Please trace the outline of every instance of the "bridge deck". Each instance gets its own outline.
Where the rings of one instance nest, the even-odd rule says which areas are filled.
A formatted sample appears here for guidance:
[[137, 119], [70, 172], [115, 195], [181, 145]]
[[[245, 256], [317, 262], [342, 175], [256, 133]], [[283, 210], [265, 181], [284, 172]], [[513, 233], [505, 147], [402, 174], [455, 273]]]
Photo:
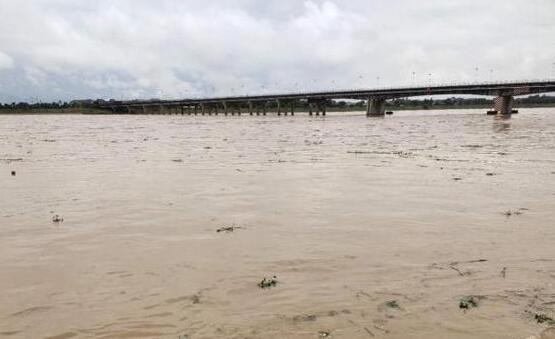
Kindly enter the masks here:
[[145, 100], [123, 101], [113, 101], [102, 103], [99, 107], [110, 108], [133, 106], [149, 106], [153, 105], [176, 106], [187, 106], [204, 104], [253, 102], [302, 100], [319, 101], [329, 99], [347, 99], [364, 100], [376, 98], [383, 99], [391, 99], [403, 97], [409, 97], [433, 95], [455, 95], [453, 94], [496, 96], [513, 96], [533, 94], [555, 92], [555, 79], [545, 81], [530, 81], [495, 83], [466, 84], [431, 86], [370, 89], [343, 90], [314, 92], [283, 93], [246, 96], [233, 96], [206, 98], [193, 98], [178, 100]]

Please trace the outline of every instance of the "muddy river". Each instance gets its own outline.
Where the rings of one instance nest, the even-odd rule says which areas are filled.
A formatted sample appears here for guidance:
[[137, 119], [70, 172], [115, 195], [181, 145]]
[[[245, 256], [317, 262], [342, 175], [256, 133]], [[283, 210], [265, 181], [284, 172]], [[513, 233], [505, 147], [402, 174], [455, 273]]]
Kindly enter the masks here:
[[150, 116], [0, 115], [0, 338], [164, 338], [183, 339], [212, 338], [529, 338], [547, 328], [555, 315], [555, 109], [523, 109], [511, 118], [487, 117], [482, 110], [401, 112], [389, 117], [368, 119], [360, 114], [331, 114], [325, 117]]

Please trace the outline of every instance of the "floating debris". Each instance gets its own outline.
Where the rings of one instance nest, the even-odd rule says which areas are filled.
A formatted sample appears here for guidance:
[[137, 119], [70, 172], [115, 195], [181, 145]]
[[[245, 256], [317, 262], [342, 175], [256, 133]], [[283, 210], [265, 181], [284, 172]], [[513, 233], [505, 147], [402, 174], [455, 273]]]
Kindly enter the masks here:
[[191, 299], [193, 304], [200, 304], [201, 302], [201, 296], [200, 294], [196, 294], [191, 297]]
[[317, 316], [315, 315], [297, 315], [292, 318], [293, 321], [298, 322], [302, 321], [307, 322], [313, 322], [317, 320]]
[[63, 217], [62, 217], [58, 215], [54, 215], [52, 219], [52, 222], [55, 223], [60, 223], [64, 221]]
[[318, 334], [319, 337], [322, 338], [327, 338], [331, 336], [331, 332], [327, 331], [319, 331]]
[[459, 304], [459, 308], [464, 310], [468, 310], [472, 308], [475, 308], [479, 306], [479, 301], [481, 298], [482, 297], [474, 296], [469, 296], [461, 299]]
[[507, 217], [510, 217], [514, 215], [518, 216], [524, 214], [523, 212], [526, 211], [530, 210], [525, 208], [521, 208], [519, 209], [514, 211], [512, 210], [508, 210], [502, 213], [504, 215]]
[[173, 159], [172, 162], [179, 163], [183, 163], [183, 160], [181, 159]]
[[11, 171], [11, 175], [14, 176], [16, 176], [16, 171]]
[[506, 278], [507, 268], [508, 267], [504, 267], [501, 272], [502, 279], [503, 278], [505, 279]]
[[389, 301], [385, 303], [386, 306], [393, 309], [400, 309], [400, 307], [398, 303], [398, 301], [394, 300], [393, 301]]
[[366, 327], [364, 327], [364, 329], [371, 337], [375, 337], [375, 335], [371, 330]]
[[545, 323], [549, 325], [555, 325], [555, 321], [550, 317], [544, 314], [535, 314], [534, 318], [539, 324], [543, 324]]
[[494, 176], [497, 174], [493, 173], [489, 172], [491, 173], [486, 173], [486, 176]]
[[455, 181], [462, 181], [463, 179], [459, 177], [456, 177], [452, 179]]
[[277, 286], [278, 281], [276, 276], [272, 276], [274, 277], [270, 279], [265, 278], [261, 281], [258, 284], [259, 287], [263, 289], [268, 289]]
[[238, 226], [232, 225], [234, 226], [226, 227], [225, 226], [220, 228], [215, 232], [220, 233], [224, 232], [226, 233], [230, 233], [234, 232], [234, 231], [239, 229], [243, 229], [243, 227], [239, 226]]
[[457, 267], [462, 264], [468, 264], [483, 263], [489, 261], [486, 259], [475, 259], [477, 260], [461, 261], [455, 261], [448, 263], [434, 263], [429, 267], [431, 268], [444, 270], [442, 269], [450, 269], [455, 271], [461, 276], [468, 276], [472, 274], [472, 272], [468, 271], [463, 271]]
[[379, 151], [364, 151], [357, 150], [353, 151], [349, 151], [346, 153], [351, 154], [364, 154], [385, 155], [396, 155], [403, 158], [408, 158], [413, 156], [414, 155], [412, 152], [396, 151], [389, 152]]

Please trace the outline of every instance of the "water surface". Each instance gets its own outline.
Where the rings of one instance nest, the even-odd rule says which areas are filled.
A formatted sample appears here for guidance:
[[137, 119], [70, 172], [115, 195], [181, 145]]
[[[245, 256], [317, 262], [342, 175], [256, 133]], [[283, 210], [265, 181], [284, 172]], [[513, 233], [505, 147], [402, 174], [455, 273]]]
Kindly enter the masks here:
[[[334, 338], [524, 338], [539, 333], [545, 326], [534, 321], [534, 314], [555, 315], [555, 109], [524, 109], [510, 119], [487, 117], [481, 110], [396, 113], [393, 117], [368, 119], [360, 115], [333, 114], [327, 117], [101, 116], [58, 115], [0, 116], [0, 337], [14, 338], [315, 338], [327, 331]], [[460, 299], [476, 295], [480, 306], [465, 312], [459, 308]], [[275, 289], [261, 290], [256, 283], [275, 274], [279, 282]], [[233, 233], [215, 232], [223, 226], [242, 226]], [[51, 222], [56, 213], [64, 218], [64, 223]]]

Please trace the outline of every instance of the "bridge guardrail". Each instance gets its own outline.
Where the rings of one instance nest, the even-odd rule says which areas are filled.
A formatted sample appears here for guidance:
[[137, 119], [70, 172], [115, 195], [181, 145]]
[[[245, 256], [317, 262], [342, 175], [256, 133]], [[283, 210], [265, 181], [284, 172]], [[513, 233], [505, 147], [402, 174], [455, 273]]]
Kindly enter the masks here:
[[422, 83], [410, 85], [396, 86], [387, 86], [377, 87], [342, 89], [328, 89], [304, 91], [300, 91], [282, 92], [278, 91], [255, 94], [248, 94], [232, 96], [227, 96], [211, 97], [207, 96], [186, 98], [187, 99], [158, 99], [149, 101], [145, 100], [129, 100], [115, 101], [110, 104], [117, 105], [131, 104], [139, 102], [156, 104], [157, 103], [176, 103], [186, 101], [199, 101], [212, 99], [223, 100], [245, 100], [249, 98], [258, 98], [280, 96], [302, 96], [321, 95], [339, 93], [374, 92], [385, 91], [414, 89], [433, 88], [458, 87], [470, 86], [475, 87], [490, 87], [508, 85], [513, 85], [529, 83], [555, 83], [555, 79], [522, 79], [517, 81], [515, 80], [491, 81], [481, 82], [477, 81], [473, 82], [453, 82], [431, 83]]

